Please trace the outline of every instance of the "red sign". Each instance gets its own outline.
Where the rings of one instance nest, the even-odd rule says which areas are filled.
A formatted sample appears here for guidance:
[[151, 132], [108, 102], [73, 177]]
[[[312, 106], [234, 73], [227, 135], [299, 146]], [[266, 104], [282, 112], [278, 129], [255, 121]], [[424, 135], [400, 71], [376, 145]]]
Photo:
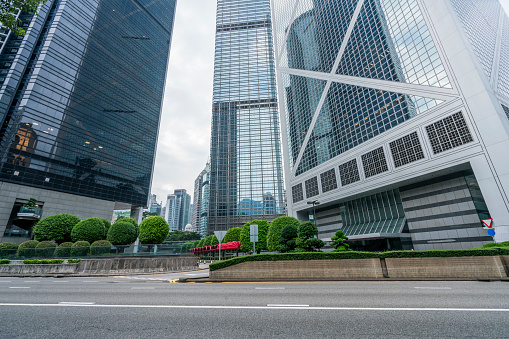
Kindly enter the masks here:
[[481, 221], [486, 227], [490, 228], [492, 227], [493, 219], [491, 218], [487, 219], [482, 219]]

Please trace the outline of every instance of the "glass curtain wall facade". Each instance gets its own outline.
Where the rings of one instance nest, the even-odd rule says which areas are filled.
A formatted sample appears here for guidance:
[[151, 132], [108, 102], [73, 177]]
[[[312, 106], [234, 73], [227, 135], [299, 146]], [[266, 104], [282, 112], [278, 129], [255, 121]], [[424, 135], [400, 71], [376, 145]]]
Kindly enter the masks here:
[[271, 21], [270, 0], [218, 0], [213, 104], [211, 150], [210, 197], [207, 232], [211, 234], [216, 230], [226, 230], [254, 219], [263, 219], [270, 220], [284, 213], [284, 191], [280, 142]]
[[0, 180], [105, 200], [121, 202], [146, 207], [150, 187], [163, 93], [175, 12], [176, 0], [135, 0], [131, 1], [111, 0], [50, 0], [43, 6], [39, 15], [32, 18], [22, 16], [22, 26], [27, 27], [27, 34], [23, 37], [9, 36], [5, 43], [13, 48], [3, 49], [0, 64]]

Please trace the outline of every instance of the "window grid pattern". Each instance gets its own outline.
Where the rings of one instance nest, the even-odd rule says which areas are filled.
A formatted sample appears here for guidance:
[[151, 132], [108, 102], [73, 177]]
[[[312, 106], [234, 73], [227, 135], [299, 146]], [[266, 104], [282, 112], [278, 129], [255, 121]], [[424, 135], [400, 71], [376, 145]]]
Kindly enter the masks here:
[[306, 193], [306, 198], [309, 198], [315, 196], [319, 194], [318, 184], [318, 180], [316, 176], [312, 178], [305, 181]]
[[339, 168], [340, 177], [342, 186], [346, 186], [347, 185], [355, 182], [360, 181], [360, 177], [356, 159], [352, 159], [352, 160], [340, 165]]
[[367, 178], [388, 171], [388, 167], [384, 153], [383, 146], [372, 151], [362, 155], [361, 159], [362, 159], [363, 166], [366, 179]]
[[412, 133], [394, 141], [390, 143], [390, 147], [395, 167], [399, 167], [419, 160], [424, 159], [424, 155], [418, 136], [417, 131]]
[[[407, 120], [441, 103], [443, 101], [433, 99], [395, 93], [338, 83], [332, 83], [327, 96], [296, 172], [297, 176], [349, 150]], [[290, 124], [297, 122], [289, 119], [290, 123], [288, 130], [299, 128]]]
[[509, 107], [508, 107], [504, 105], [502, 105], [502, 107], [506, 115], [508, 120], [509, 120]]
[[467, 125], [461, 112], [459, 112], [452, 115], [425, 127], [434, 153], [437, 154], [473, 141], [473, 139]]
[[347, 75], [430, 86], [452, 88], [418, 4], [417, 0], [396, 1], [390, 0], [383, 0], [379, 1], [365, 1], [347, 46], [342, 60], [336, 73]]
[[472, 47], [484, 70], [485, 73], [489, 79], [491, 74], [495, 50], [496, 40], [498, 30], [499, 14], [501, 8], [498, 0], [486, 0], [482, 1], [474, 0], [450, 0], [459, 18]]
[[506, 15], [504, 18], [503, 26], [503, 30], [501, 44], [501, 49], [499, 65], [498, 84], [498, 90], [501, 95], [505, 96], [508, 101], [509, 99], [509, 17]]
[[303, 189], [302, 184], [299, 184], [292, 187], [292, 191], [293, 203], [296, 203], [300, 201], [304, 200]]
[[286, 118], [288, 138], [288, 146], [291, 154], [290, 163], [292, 169], [301, 149], [303, 143], [325, 87], [327, 81], [282, 73], [282, 79], [285, 90], [284, 95], [285, 100]]
[[405, 223], [405, 215], [400, 195], [398, 190], [391, 190], [339, 204], [343, 224], [342, 229], [346, 236], [387, 233], [402, 233]]
[[337, 188], [337, 181], [335, 169], [332, 169], [320, 174], [322, 188], [322, 192], [324, 193], [333, 190]]

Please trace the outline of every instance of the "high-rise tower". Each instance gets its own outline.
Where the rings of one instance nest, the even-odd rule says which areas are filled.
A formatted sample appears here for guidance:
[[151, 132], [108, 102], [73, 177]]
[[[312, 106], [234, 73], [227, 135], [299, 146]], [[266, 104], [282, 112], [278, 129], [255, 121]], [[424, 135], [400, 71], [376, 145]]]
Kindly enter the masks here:
[[207, 231], [210, 235], [214, 230], [226, 230], [256, 218], [271, 220], [284, 213], [284, 190], [280, 141], [270, 8], [270, 0], [218, 0], [216, 31], [216, 42], [211, 146], [210, 198]]

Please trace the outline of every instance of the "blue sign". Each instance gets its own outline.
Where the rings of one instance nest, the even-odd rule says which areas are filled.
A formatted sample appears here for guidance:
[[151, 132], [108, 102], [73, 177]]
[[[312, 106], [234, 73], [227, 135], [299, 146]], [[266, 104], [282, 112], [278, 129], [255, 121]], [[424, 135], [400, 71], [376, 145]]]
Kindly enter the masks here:
[[493, 237], [494, 235], [495, 237], [495, 230], [491, 229], [488, 229], [487, 232], [488, 235]]

